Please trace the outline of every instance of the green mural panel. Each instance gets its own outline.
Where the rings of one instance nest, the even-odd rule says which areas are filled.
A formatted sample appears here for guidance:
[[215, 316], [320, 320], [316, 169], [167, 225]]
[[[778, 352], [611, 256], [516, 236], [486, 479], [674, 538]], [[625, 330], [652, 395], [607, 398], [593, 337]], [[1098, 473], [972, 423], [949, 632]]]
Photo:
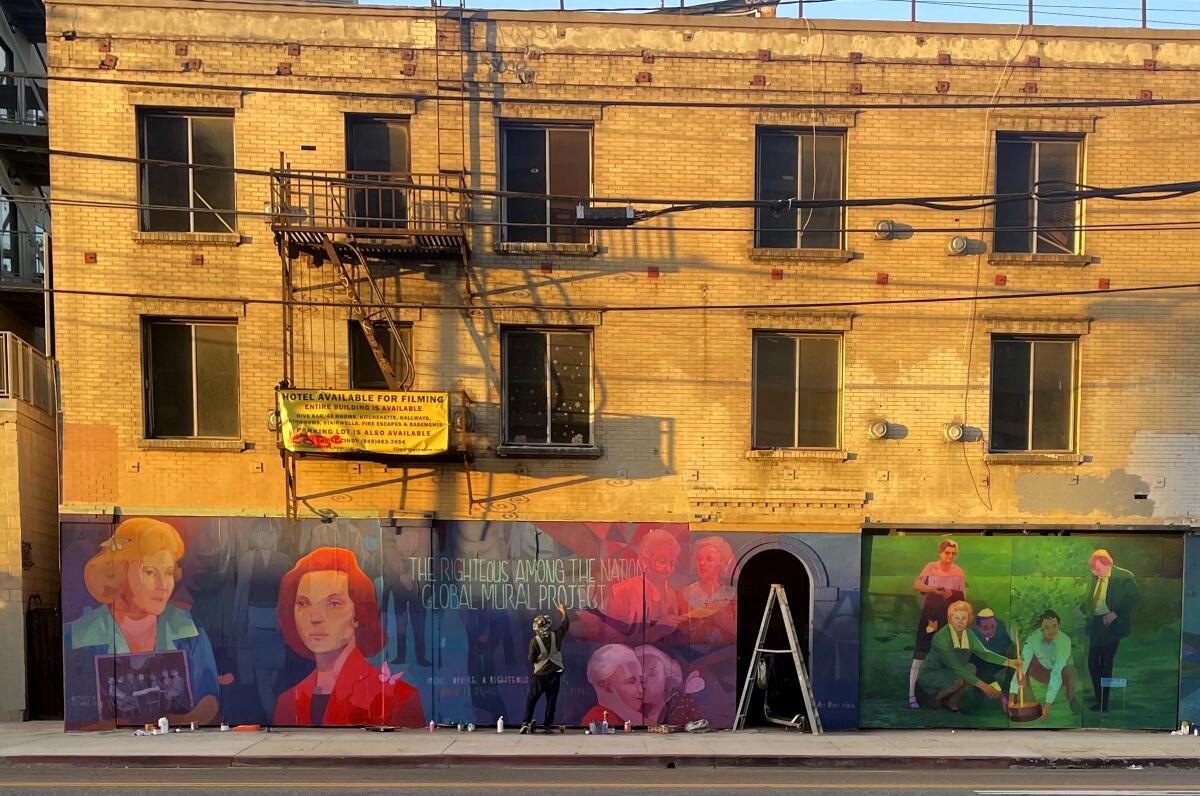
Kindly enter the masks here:
[[[1175, 725], [1178, 698], [1183, 539], [1157, 537], [904, 536], [864, 538], [861, 722], [864, 727], [1068, 728], [1072, 727], [1167, 728]], [[1097, 549], [1109, 552], [1113, 567], [1102, 580], [1093, 575], [1093, 562], [1104, 572], [1105, 558], [1094, 559]], [[952, 537], [958, 551], [941, 544]], [[959, 627], [947, 627], [947, 612]]]

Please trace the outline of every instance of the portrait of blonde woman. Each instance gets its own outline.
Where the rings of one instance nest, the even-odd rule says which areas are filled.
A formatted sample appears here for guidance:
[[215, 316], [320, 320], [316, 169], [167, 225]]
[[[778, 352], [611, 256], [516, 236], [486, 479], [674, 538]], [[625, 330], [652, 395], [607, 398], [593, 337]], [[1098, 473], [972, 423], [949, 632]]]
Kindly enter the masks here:
[[[84, 587], [96, 605], [85, 607], [82, 615], [63, 626], [68, 681], [78, 683], [84, 678], [113, 677], [113, 672], [95, 673], [96, 656], [111, 656], [115, 666], [120, 656], [181, 651], [186, 662], [186, 686], [191, 696], [191, 710], [181, 715], [167, 715], [171, 723], [213, 724], [218, 718], [220, 710], [217, 668], [210, 640], [204, 629], [197, 624], [188, 609], [171, 601], [182, 573], [179, 564], [185, 553], [184, 540], [174, 526], [152, 518], [133, 518], [122, 521], [83, 566]], [[88, 700], [71, 700], [67, 708], [67, 724], [73, 726], [100, 721], [99, 705]]]

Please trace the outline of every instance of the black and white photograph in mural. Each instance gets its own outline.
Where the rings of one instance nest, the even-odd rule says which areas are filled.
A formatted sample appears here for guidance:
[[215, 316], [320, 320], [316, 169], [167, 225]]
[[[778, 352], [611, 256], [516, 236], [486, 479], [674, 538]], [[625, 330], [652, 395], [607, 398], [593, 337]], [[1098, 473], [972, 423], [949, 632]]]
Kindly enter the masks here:
[[116, 720], [120, 723], [140, 723], [157, 721], [160, 716], [183, 714], [191, 710], [193, 703], [188, 677], [186, 655], [181, 651], [158, 651], [146, 653], [101, 655], [95, 658], [98, 700], [101, 720]]

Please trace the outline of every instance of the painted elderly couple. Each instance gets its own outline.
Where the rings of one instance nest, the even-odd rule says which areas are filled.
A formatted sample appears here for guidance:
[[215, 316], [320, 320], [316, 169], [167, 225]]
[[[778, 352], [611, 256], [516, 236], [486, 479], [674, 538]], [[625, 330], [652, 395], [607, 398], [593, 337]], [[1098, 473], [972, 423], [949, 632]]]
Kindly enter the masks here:
[[693, 670], [684, 679], [683, 668], [679, 662], [653, 645], [644, 644], [634, 647], [615, 643], [600, 647], [592, 654], [587, 667], [587, 679], [595, 690], [597, 702], [581, 719], [582, 725], [602, 721], [606, 714], [609, 725], [621, 725], [627, 720], [636, 725], [672, 724], [681, 725], [704, 718], [692, 695], [704, 690], [705, 684], [699, 672]]
[[[281, 579], [277, 607], [278, 627], [287, 646], [313, 663], [312, 673], [276, 698], [273, 722], [278, 725], [381, 725], [420, 727], [426, 718], [416, 689], [367, 660], [381, 650], [386, 639], [379, 622], [379, 610], [374, 581], [363, 572], [351, 550], [321, 546], [300, 559]], [[187, 683], [193, 706], [187, 714], [170, 716], [172, 723], [212, 723], [220, 716], [219, 685], [232, 682], [233, 675], [218, 675], [212, 646], [204, 629], [195, 622], [189, 609], [171, 602], [185, 550], [183, 538], [172, 525], [147, 517], [124, 520], [84, 567], [84, 584], [98, 605], [67, 625], [65, 643], [71, 677], [77, 680], [98, 679], [92, 669], [98, 656], [179, 651], [185, 654]], [[85, 727], [99, 718], [98, 710], [70, 711], [67, 724]]]

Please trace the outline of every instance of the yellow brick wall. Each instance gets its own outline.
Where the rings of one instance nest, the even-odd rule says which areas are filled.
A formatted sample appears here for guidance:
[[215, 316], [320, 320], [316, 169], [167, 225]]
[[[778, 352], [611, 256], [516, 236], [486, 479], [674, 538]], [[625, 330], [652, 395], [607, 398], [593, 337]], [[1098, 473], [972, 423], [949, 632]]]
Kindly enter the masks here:
[[[1194, 281], [1197, 231], [1088, 231], [1083, 250], [1098, 261], [1081, 267], [948, 256], [948, 230], [883, 242], [868, 231], [885, 217], [914, 227], [973, 228], [991, 224], [990, 212], [890, 207], [847, 211], [849, 263], [752, 259], [752, 210], [732, 209], [675, 214], [631, 230], [595, 232], [595, 257], [515, 256], [494, 252], [493, 226], [472, 226], [473, 310], [412, 310], [418, 389], [466, 391], [477, 404], [476, 460], [469, 490], [462, 466], [402, 467], [331, 462], [301, 464], [301, 493], [361, 487], [311, 504], [344, 513], [433, 512], [439, 517], [691, 521], [700, 516], [730, 524], [847, 528], [864, 523], [1174, 523], [1200, 512], [1190, 484], [1200, 472], [1200, 426], [1193, 397], [1200, 330], [1195, 291], [906, 305], [864, 304], [749, 316], [742, 305], [877, 301], [1095, 288], [1102, 276], [1115, 288]], [[438, 102], [411, 95], [443, 91], [463, 68], [477, 98], [466, 106], [468, 183], [497, 188], [499, 122], [507, 118], [591, 123], [595, 195], [743, 200], [753, 196], [756, 124], [846, 128], [848, 197], [988, 194], [996, 131], [1085, 131], [1086, 182], [1114, 186], [1187, 179], [1195, 169], [1195, 107], [960, 108], [954, 105], [1098, 99], [1197, 98], [1198, 33], [1067, 29], [973, 26], [637, 17], [574, 13], [486, 14], [471, 23], [472, 52], [436, 54], [433, 12], [405, 9], [153, 4], [134, 2], [118, 8], [83, 0], [49, 4], [49, 31], [75, 30], [74, 40], [50, 37], [50, 73], [83, 81], [51, 81], [52, 147], [134, 157], [137, 105], [232, 108], [239, 168], [269, 170], [284, 156], [297, 169], [343, 169], [345, 112], [410, 115], [413, 170], [430, 173], [455, 161], [461, 133], [444, 133], [439, 165]], [[277, 514], [284, 510], [283, 472], [266, 421], [282, 371], [280, 308], [271, 304], [71, 295], [57, 297], [58, 348], [63, 380], [66, 510], [119, 506], [128, 511]], [[138, 239], [131, 209], [56, 206], [56, 287], [162, 296], [279, 299], [280, 261], [262, 210], [270, 195], [266, 177], [237, 178], [240, 245]], [[670, 311], [605, 311], [594, 329], [596, 436], [605, 453], [596, 461], [499, 459], [499, 322], [545, 315], [496, 312], [499, 306], [684, 306]], [[140, 315], [237, 318], [243, 451], [157, 451], [142, 444]], [[1078, 463], [988, 462], [985, 442], [944, 443], [942, 424], [961, 421], [988, 434], [989, 335], [1007, 330], [1047, 332], [1081, 329]], [[842, 457], [750, 459], [750, 339], [754, 328], [818, 328], [845, 324]], [[297, 314], [297, 381], [345, 387], [346, 310]], [[57, 156], [51, 162], [56, 200], [138, 201], [134, 164]], [[1088, 202], [1087, 224], [1131, 224], [1188, 219], [1198, 206], [1191, 197], [1158, 203]], [[466, 301], [463, 270], [449, 262], [436, 273], [389, 280], [389, 294], [404, 301], [456, 305]], [[901, 438], [869, 441], [866, 425], [879, 417], [898, 425]], [[473, 202], [476, 223], [498, 219], [494, 199]], [[183, 73], [176, 43], [204, 62], [201, 73]], [[441, 102], [442, 128], [461, 120], [458, 102]], [[98, 69], [102, 42], [119, 58], [116, 70]], [[305, 281], [328, 282], [331, 275], [300, 263]], [[404, 48], [414, 51], [415, 76], [403, 76]], [[279, 62], [292, 63], [293, 77], [274, 76]], [[651, 85], [634, 84], [640, 71], [653, 72]]]
[[[5, 453], [0, 459], [0, 635], [7, 640], [0, 650], [0, 665], [7, 674], [0, 684], [0, 720], [16, 721], [25, 720], [25, 609], [32, 595], [37, 594], [46, 608], [57, 605], [59, 592], [56, 451], [55, 431], [52, 417], [21, 402], [11, 399], [0, 399], [0, 449]], [[23, 558], [22, 543], [29, 544], [29, 555]]]

